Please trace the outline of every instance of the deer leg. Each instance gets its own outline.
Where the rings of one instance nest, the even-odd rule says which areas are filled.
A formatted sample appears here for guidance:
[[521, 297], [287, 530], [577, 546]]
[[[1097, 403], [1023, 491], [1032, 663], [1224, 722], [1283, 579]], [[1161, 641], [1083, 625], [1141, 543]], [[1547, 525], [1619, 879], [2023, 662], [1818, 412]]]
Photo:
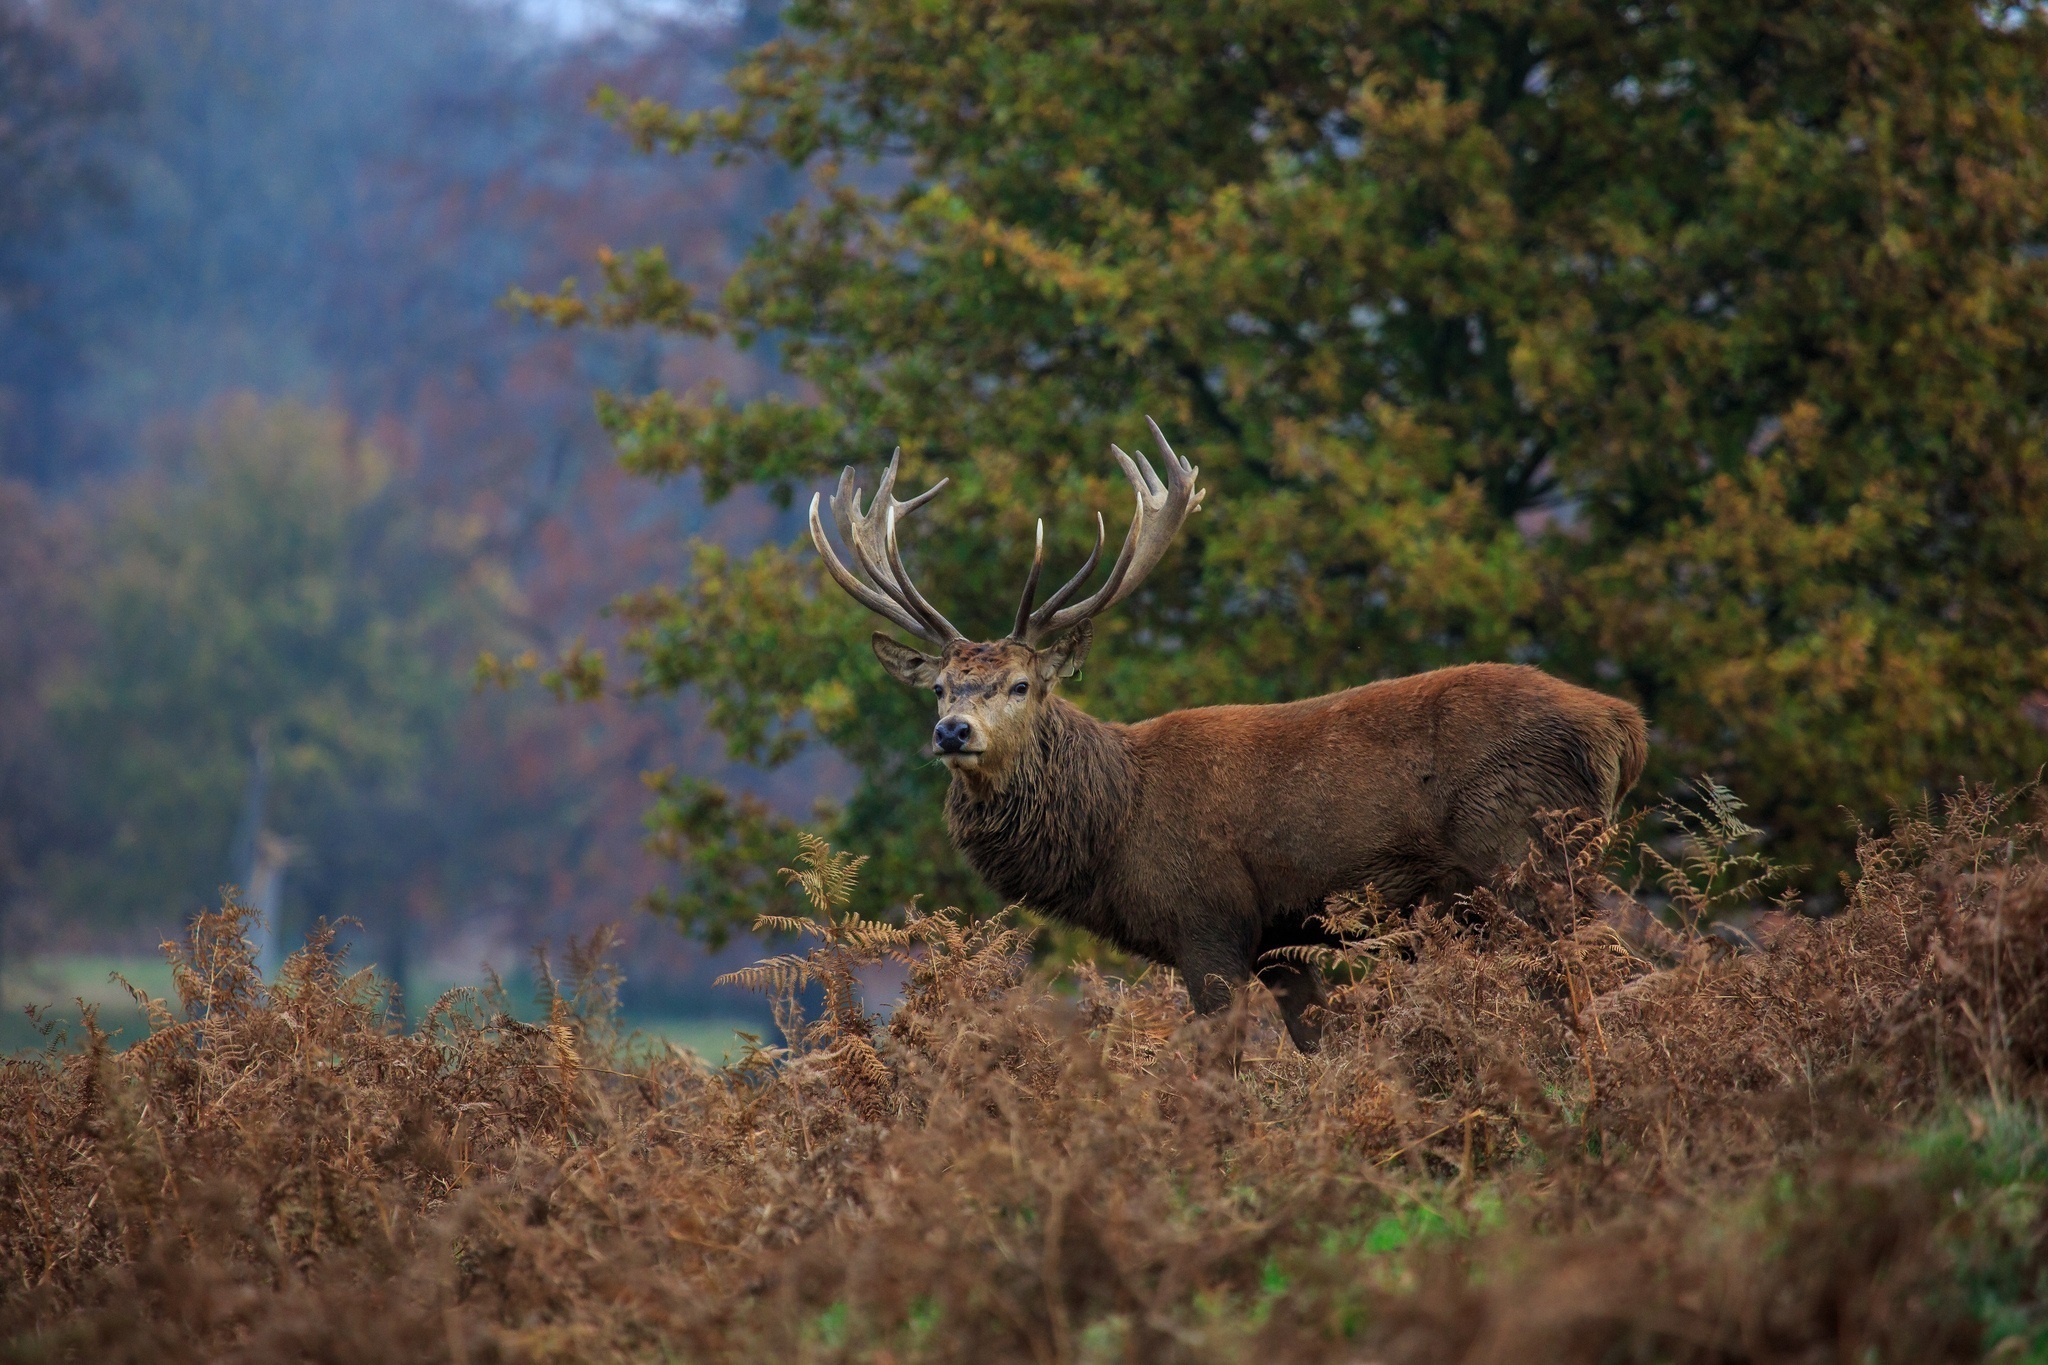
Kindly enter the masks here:
[[1192, 1006], [1198, 1014], [1213, 1014], [1229, 1008], [1235, 990], [1249, 981], [1252, 975], [1250, 953], [1241, 946], [1212, 941], [1189, 945], [1181, 954], [1176, 966], [1188, 990]]
[[1236, 944], [1216, 938], [1184, 946], [1176, 964], [1197, 1015], [1213, 1020], [1221, 1014], [1232, 1021], [1222, 1030], [1206, 1029], [1201, 1031], [1209, 1040], [1202, 1046], [1221, 1046], [1220, 1058], [1233, 1070], [1241, 1066], [1245, 1016], [1231, 1010], [1239, 989], [1252, 978], [1252, 953], [1250, 944]]
[[1318, 1051], [1323, 1026], [1322, 1011], [1328, 1000], [1326, 987], [1320, 971], [1313, 964], [1280, 959], [1267, 963], [1259, 972], [1259, 977], [1275, 999], [1290, 1037], [1300, 1052], [1309, 1054]]

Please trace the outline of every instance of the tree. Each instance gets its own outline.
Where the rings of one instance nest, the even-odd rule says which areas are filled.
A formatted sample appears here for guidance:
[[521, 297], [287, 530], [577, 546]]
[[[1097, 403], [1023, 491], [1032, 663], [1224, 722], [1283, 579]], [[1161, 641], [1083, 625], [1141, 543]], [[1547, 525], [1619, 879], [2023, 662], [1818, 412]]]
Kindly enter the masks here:
[[77, 519], [50, 507], [22, 485], [0, 479], [0, 977], [4, 977], [11, 947], [9, 924], [18, 901], [28, 894], [40, 865], [50, 854], [87, 836], [68, 815], [63, 757], [52, 736], [43, 697], [47, 685], [79, 645], [74, 604], [78, 587]]
[[[1962, 776], [2015, 782], [2048, 759], [2023, 702], [2048, 674], [2048, 26], [2039, 7], [1820, 0], [1669, 6], [1458, 0], [1448, 4], [1259, 3], [1231, 6], [803, 0], [784, 12], [788, 29], [734, 69], [732, 108], [694, 112], [608, 95], [608, 108], [643, 148], [762, 155], [813, 170], [816, 193], [758, 241], [711, 311], [651, 256], [608, 272], [602, 317], [776, 343], [806, 395], [729, 403], [716, 390], [602, 395], [599, 406], [629, 467], [659, 478], [694, 471], [713, 493], [758, 482], [785, 499], [902, 445], [908, 483], [954, 479], [907, 553], [964, 629], [1000, 632], [1041, 513], [1056, 562], [1081, 558], [1092, 510], [1125, 506], [1105, 446], [1138, 439], [1148, 412], [1203, 469], [1210, 501], [1143, 593], [1104, 621], [1083, 696], [1099, 713], [1132, 718], [1175, 705], [1291, 697], [1465, 659], [1518, 658], [1642, 701], [1655, 723], [1654, 791], [1703, 768], [1743, 793], [1781, 855], [1827, 881], [1861, 820]], [[701, 689], [735, 752], [770, 764], [821, 740], [853, 761], [860, 783], [829, 837], [875, 851], [879, 893], [973, 894], [937, 829], [941, 775], [916, 759], [927, 708], [886, 681], [861, 644], [870, 622], [827, 586], [800, 542], [737, 560], [706, 549], [681, 590], [631, 603], [643, 685]], [[760, 832], [696, 805], [687, 839], [730, 852]], [[592, 307], [569, 289], [532, 306], [566, 322]]]
[[402, 955], [404, 918], [446, 863], [448, 749], [467, 698], [461, 661], [489, 637], [490, 574], [397, 491], [385, 456], [349, 435], [340, 417], [287, 404], [267, 409], [247, 399], [228, 405], [180, 461], [123, 487], [87, 589], [94, 638], [77, 669], [52, 689], [50, 707], [82, 815], [101, 831], [97, 843], [56, 860], [46, 884], [71, 909], [115, 922], [202, 908], [225, 882], [244, 874], [229, 858], [260, 750], [269, 767], [264, 808], [244, 839], [270, 832], [303, 846], [291, 873], [288, 919], [352, 914], [384, 937], [383, 951]]
[[0, 418], [0, 475], [32, 474], [46, 483], [55, 451], [53, 396], [79, 370], [78, 343], [67, 318], [49, 305], [48, 261], [65, 236], [116, 201], [116, 183], [97, 140], [128, 97], [121, 83], [86, 61], [74, 37], [48, 21], [43, 7], [25, 0], [0, 0]]
[[[564, 646], [618, 592], [674, 577], [685, 559], [671, 525], [701, 512], [684, 488], [653, 508], [612, 464], [588, 404], [588, 386], [611, 376], [702, 373], [710, 348], [651, 335], [550, 335], [492, 306], [513, 277], [559, 278], [597, 242], [657, 222], [676, 261], [720, 258], [787, 175], [713, 172], [676, 179], [587, 116], [586, 93], [601, 77], [638, 77], [680, 101], [712, 97], [738, 33], [702, 12], [559, 44], [516, 16], [455, 0], [336, 0], [300, 6], [265, 0], [0, 0], [0, 474], [18, 470], [53, 506], [106, 507], [92, 483], [149, 463], [145, 450], [236, 392], [318, 397], [343, 409], [397, 468], [378, 504], [406, 508], [410, 530], [462, 527], [463, 555], [501, 574], [506, 599], [491, 647], [508, 656]], [[655, 875], [641, 844], [642, 768], [717, 757], [684, 708], [657, 705], [562, 708], [543, 695], [467, 698], [432, 750], [461, 760], [436, 766], [431, 810], [442, 904], [503, 921], [521, 942], [559, 937], [616, 915]], [[0, 824], [52, 838], [50, 793], [21, 778], [26, 808]], [[317, 884], [336, 903], [363, 901], [300, 861], [287, 872], [296, 916]], [[247, 854], [185, 879], [204, 895], [251, 864]], [[15, 709], [0, 730], [49, 738], [40, 709]], [[27, 636], [0, 592], [0, 656]], [[723, 359], [721, 372], [743, 384], [771, 368]], [[448, 677], [467, 675], [470, 660], [447, 642]], [[116, 918], [140, 911], [124, 893], [102, 907]], [[97, 539], [98, 525], [79, 517], [73, 540]], [[232, 758], [246, 772], [253, 755], [245, 734]]]

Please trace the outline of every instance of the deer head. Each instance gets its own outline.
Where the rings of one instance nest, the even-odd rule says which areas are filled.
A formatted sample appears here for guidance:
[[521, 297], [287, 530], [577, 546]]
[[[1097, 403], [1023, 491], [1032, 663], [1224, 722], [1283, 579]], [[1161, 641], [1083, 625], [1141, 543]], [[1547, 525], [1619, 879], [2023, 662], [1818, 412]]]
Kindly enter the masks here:
[[1135, 510], [1129, 531], [1108, 576], [1093, 594], [1070, 603], [1096, 569], [1105, 542], [1106, 524], [1098, 512], [1096, 543], [1078, 572], [1041, 604], [1034, 605], [1045, 559], [1043, 521], [1037, 523], [1035, 553], [1010, 633], [998, 642], [970, 642], [922, 596], [904, 569], [897, 538], [897, 523], [936, 496], [947, 480], [906, 502], [893, 497], [899, 449], [864, 511], [852, 466], [844, 470], [829, 508], [852, 557], [852, 567], [840, 559], [825, 532], [815, 494], [809, 510], [809, 530], [830, 574], [856, 601], [939, 652], [931, 655], [878, 632], [871, 638], [874, 652], [891, 675], [908, 685], [930, 688], [938, 698], [939, 718], [933, 733], [933, 749], [951, 770], [998, 778], [1029, 738], [1038, 715], [1061, 680], [1080, 670], [1092, 637], [1091, 620], [1136, 589], [1162, 558], [1188, 515], [1201, 503], [1197, 469], [1174, 453], [1156, 424], [1146, 419], [1168, 471], [1163, 484], [1143, 455], [1134, 458], [1112, 444], [1111, 451], [1135, 490]]

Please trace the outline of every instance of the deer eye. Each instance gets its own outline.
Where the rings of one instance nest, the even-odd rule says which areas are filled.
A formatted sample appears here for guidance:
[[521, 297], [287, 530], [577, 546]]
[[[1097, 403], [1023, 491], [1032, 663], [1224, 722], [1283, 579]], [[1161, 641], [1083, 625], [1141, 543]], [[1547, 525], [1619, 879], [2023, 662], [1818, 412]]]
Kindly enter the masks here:
[[1028, 695], [1029, 691], [1029, 685], [1028, 681], [1019, 681], [1013, 685], [1010, 690], [1012, 695], [1016, 697], [1022, 697]]
[[931, 688], [935, 696], [943, 698], [945, 691], [943, 684], [935, 684]]

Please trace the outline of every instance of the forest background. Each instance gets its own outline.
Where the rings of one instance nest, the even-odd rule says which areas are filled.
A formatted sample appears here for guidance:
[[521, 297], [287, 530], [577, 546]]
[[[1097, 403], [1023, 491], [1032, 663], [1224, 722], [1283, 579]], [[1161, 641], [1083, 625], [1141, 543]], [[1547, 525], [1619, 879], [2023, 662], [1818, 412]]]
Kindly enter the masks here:
[[[410, 939], [494, 920], [528, 942], [635, 902], [714, 942], [769, 901], [799, 822], [872, 855], [862, 895], [988, 907], [939, 828], [940, 774], [918, 756], [928, 705], [891, 687], [861, 645], [870, 623], [820, 581], [790, 510], [850, 462], [872, 471], [899, 445], [911, 483], [953, 478], [908, 553], [968, 630], [1000, 628], [1041, 515], [1055, 560], [1080, 561], [1090, 512], [1122, 506], [1106, 450], [1156, 416], [1213, 491], [1170, 560], [1104, 627], [1077, 698], [1113, 719], [1209, 701], [1282, 699], [1470, 658], [1518, 658], [1643, 703], [1656, 729], [1645, 803], [1704, 770], [1732, 786], [1822, 909], [1863, 823], [1963, 778], [2020, 783], [2048, 762], [2048, 257], [2044, 23], [2034, 7], [1460, 5], [1186, 8], [796, 3], [771, 16], [695, 13], [548, 44], [504, 14], [345, 3], [292, 19], [254, 3], [12, 9], [9, 105], [42, 112], [5, 153], [24, 158], [6, 220], [9, 512], [5, 826], [15, 919], [49, 936], [185, 914], [236, 867], [285, 866], [286, 916], [356, 914], [401, 965]], [[342, 79], [308, 54], [381, 52], [376, 80]]]
[[17, 1046], [21, 1004], [108, 995], [107, 967], [147, 971], [157, 945], [230, 882], [268, 895], [290, 936], [323, 919], [353, 919], [356, 957], [435, 989], [492, 965], [516, 979], [531, 947], [624, 920], [637, 964], [627, 1003], [637, 1014], [766, 1016], [736, 992], [721, 1006], [707, 984], [720, 965], [634, 906], [662, 873], [644, 846], [642, 773], [678, 764], [803, 812], [829, 774], [737, 772], [686, 702], [561, 704], [543, 690], [477, 689], [478, 654], [553, 656], [582, 635], [603, 638], [607, 600], [681, 574], [692, 535], [744, 546], [791, 529], [757, 497], [708, 509], [690, 486], [652, 489], [617, 472], [591, 409], [592, 388], [722, 380], [740, 394], [778, 383], [773, 359], [652, 333], [568, 339], [499, 306], [513, 284], [559, 280], [613, 238], [664, 243], [675, 268], [716, 284], [790, 183], [775, 172], [652, 165], [587, 108], [605, 80], [708, 102], [733, 51], [774, 26], [740, 9], [502, 6], [386, 0], [8, 3], [0, 4], [0, 990]]

